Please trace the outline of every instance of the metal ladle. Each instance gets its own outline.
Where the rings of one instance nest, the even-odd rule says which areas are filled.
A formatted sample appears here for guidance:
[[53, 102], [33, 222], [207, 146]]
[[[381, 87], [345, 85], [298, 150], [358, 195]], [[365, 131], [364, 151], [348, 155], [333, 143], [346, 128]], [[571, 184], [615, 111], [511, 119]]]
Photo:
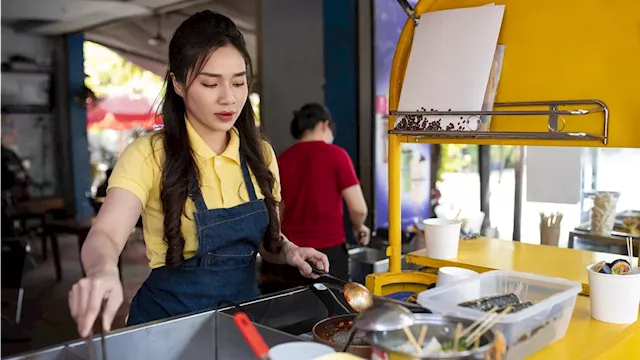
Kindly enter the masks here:
[[359, 312], [372, 306], [373, 304], [373, 296], [365, 286], [355, 282], [347, 282], [337, 277], [332, 275], [310, 263], [309, 263], [314, 273], [322, 277], [328, 278], [344, 284], [344, 296], [348, 304], [354, 311]]
[[415, 320], [414, 314], [406, 308], [397, 304], [386, 303], [375, 306], [371, 306], [362, 310], [355, 318], [346, 343], [342, 349], [342, 352], [346, 352], [358, 330], [369, 332], [376, 332], [393, 331], [402, 329], [406, 329], [414, 324]]
[[353, 326], [363, 331], [372, 332], [374, 331], [378, 332], [399, 330], [413, 325], [415, 321], [414, 314], [407, 308], [397, 304], [385, 303], [365, 309], [356, 316]]
[[398, 330], [413, 325], [415, 320], [413, 313], [405, 307], [397, 304], [389, 303], [382, 304], [378, 306], [373, 306], [373, 296], [366, 287], [361, 284], [354, 282], [347, 282], [318, 268], [313, 264], [309, 263], [313, 272], [318, 275], [332, 279], [343, 284], [344, 296], [347, 302], [352, 309], [359, 313], [354, 320], [353, 327], [350, 331], [349, 336], [341, 352], [346, 352], [352, 341], [355, 335], [357, 330], [368, 331], [387, 331]]

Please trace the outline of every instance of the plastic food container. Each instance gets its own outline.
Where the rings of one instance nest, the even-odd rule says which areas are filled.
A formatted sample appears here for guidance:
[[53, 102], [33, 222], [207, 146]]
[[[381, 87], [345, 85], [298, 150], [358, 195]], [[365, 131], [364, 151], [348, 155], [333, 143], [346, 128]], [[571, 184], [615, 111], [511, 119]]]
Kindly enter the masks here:
[[519, 297], [521, 301], [528, 301], [535, 302], [533, 306], [514, 313], [507, 314], [492, 329], [502, 331], [509, 346], [521, 344], [527, 340], [533, 340], [534, 346], [527, 346], [527, 353], [535, 352], [564, 337], [571, 319], [577, 296], [583, 287], [579, 283], [563, 279], [509, 271], [489, 271], [477, 276], [458, 281], [454, 283], [423, 292], [418, 295], [417, 302], [434, 313], [448, 315], [475, 321], [483, 318], [487, 315], [483, 311], [458, 306], [459, 303], [489, 296], [493, 296], [515, 292], [520, 288]]

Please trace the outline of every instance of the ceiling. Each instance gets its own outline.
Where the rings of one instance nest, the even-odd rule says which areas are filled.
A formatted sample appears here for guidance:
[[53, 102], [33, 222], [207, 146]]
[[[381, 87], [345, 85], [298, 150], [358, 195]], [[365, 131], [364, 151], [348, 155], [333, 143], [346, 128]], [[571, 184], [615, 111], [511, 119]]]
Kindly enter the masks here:
[[[207, 9], [221, 13], [231, 18], [243, 33], [252, 60], [257, 64], [257, 0], [121, 0], [2, 0], [2, 24], [13, 28], [17, 31], [47, 35], [57, 35], [84, 32], [86, 40], [92, 41], [111, 48], [130, 61], [161, 76], [166, 70], [168, 41], [179, 24], [192, 14]], [[149, 40], [158, 35], [158, 19], [160, 19], [160, 37], [167, 41], [151, 45]]]

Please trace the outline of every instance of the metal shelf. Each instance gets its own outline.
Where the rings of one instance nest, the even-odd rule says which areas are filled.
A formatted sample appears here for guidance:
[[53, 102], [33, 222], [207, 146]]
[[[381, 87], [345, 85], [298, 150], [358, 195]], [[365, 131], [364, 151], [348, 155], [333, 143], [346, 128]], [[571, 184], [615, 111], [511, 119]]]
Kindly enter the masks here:
[[53, 74], [54, 70], [52, 66], [18, 62], [14, 63], [10, 62], [1, 62], [1, 72], [4, 74]]
[[4, 114], [49, 114], [52, 110], [50, 105], [1, 105], [1, 113]]
[[[548, 110], [503, 110], [479, 111], [390, 111], [391, 115], [406, 117], [418, 117], [422, 124], [428, 123], [428, 117], [443, 116], [469, 116], [467, 118], [485, 116], [548, 116], [547, 131], [521, 132], [477, 131], [456, 131], [408, 129], [397, 126], [394, 130], [390, 130], [389, 134], [419, 138], [460, 139], [523, 139], [556, 140], [597, 140], [607, 145], [609, 112], [605, 103], [599, 100], [559, 100], [557, 101], [522, 102], [496, 103], [493, 108], [536, 107], [548, 107]], [[603, 134], [595, 134], [584, 132], [562, 132], [566, 124], [563, 116], [582, 116], [597, 113], [603, 114]], [[559, 120], [563, 121], [563, 125], [559, 127]], [[565, 109], [560, 109], [560, 107], [572, 107]]]
[[15, 69], [9, 68], [4, 68], [0, 71], [4, 74], [25, 74], [29, 75], [42, 74], [46, 74], [50, 75], [53, 74], [53, 70], [49, 68], [31, 68], [33, 69], [25, 68], [19, 68]]
[[603, 136], [588, 133], [566, 132], [550, 132], [546, 133], [538, 132], [488, 132], [456, 131], [432, 131], [390, 130], [390, 134], [413, 137], [418, 139], [421, 138], [439, 138], [462, 139], [529, 139], [552, 140], [595, 140], [604, 141]]

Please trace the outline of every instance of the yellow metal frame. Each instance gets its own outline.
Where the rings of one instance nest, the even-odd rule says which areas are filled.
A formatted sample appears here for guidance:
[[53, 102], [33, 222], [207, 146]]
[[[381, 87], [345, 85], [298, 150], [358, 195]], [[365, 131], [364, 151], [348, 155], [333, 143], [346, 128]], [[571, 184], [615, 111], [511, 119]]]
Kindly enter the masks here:
[[[401, 181], [401, 150], [402, 138], [396, 135], [388, 134], [388, 147], [389, 215], [389, 245], [387, 252], [389, 259], [389, 273], [398, 274], [402, 273], [401, 266]], [[414, 35], [415, 23], [412, 18], [408, 18], [401, 33], [394, 55], [389, 84], [389, 110], [397, 110], [402, 86]], [[437, 0], [419, 0], [414, 10], [416, 16], [420, 16], [428, 10]], [[396, 119], [396, 115], [389, 115], [388, 130], [393, 130]], [[374, 287], [381, 289], [383, 285]], [[386, 278], [382, 276], [381, 281]], [[369, 280], [366, 285], [369, 286]]]
[[[548, 0], [527, 1], [512, 0], [507, 8], [499, 42], [508, 45], [497, 102], [598, 98], [606, 102], [611, 110], [608, 147], [640, 148], [640, 122], [636, 121], [640, 113], [636, 87], [640, 80], [640, 71], [637, 66], [640, 55], [637, 27], [640, 22], [640, 1], [619, 1], [583, 0], [579, 2]], [[367, 275], [366, 286], [374, 294], [383, 296], [400, 291], [420, 292], [437, 279], [436, 271], [401, 272], [401, 144], [405, 142], [533, 145], [542, 146], [603, 146], [596, 141], [565, 141], [489, 139], [485, 140], [412, 138], [407, 136], [388, 134], [389, 205], [389, 246], [386, 253], [389, 258], [389, 272]], [[588, 305], [582, 297], [577, 300], [583, 310], [578, 318], [572, 322], [569, 336], [575, 341], [543, 349], [535, 359], [568, 358], [569, 351], [586, 359], [614, 359], [640, 353], [639, 329], [634, 325], [612, 339], [604, 340], [600, 332], [620, 331], [620, 326], [609, 324], [592, 325], [592, 320], [584, 315]], [[389, 94], [389, 109], [393, 111], [397, 109], [414, 33], [414, 20], [408, 17], [397, 45], [391, 71]], [[481, 0], [419, 0], [413, 11], [418, 17], [428, 11], [483, 5], [491, 1]], [[540, 131], [540, 125], [546, 125], [546, 121], [535, 124], [506, 116], [492, 118], [491, 131]], [[567, 127], [567, 131], [599, 133], [603, 129], [599, 118], [578, 129]], [[557, 80], [555, 84], [535, 77], [542, 73]], [[397, 116], [389, 116], [389, 130], [393, 130]], [[537, 57], [531, 55], [537, 49], [548, 55]], [[531, 36], [519, 32], [523, 27], [530, 30]], [[511, 0], [496, 0], [495, 4], [505, 4]], [[598, 17], [598, 24], [584, 20]], [[595, 56], [589, 57], [586, 50], [593, 50]], [[556, 37], [572, 41], [556, 41]]]
[[[389, 219], [389, 245], [386, 254], [389, 258], [389, 273], [369, 274], [366, 279], [366, 286], [373, 294], [381, 296], [400, 291], [407, 291], [411, 288], [420, 291], [425, 289], [427, 284], [435, 281], [435, 275], [416, 272], [402, 273], [401, 264], [402, 260], [401, 227], [401, 186], [400, 182], [401, 170], [401, 163], [400, 159], [402, 142], [400, 136], [389, 134], [388, 141]], [[394, 54], [390, 78], [389, 99], [389, 108], [396, 111], [398, 104], [402, 85], [411, 48], [415, 24], [413, 18], [408, 18], [403, 29]], [[414, 9], [415, 14], [419, 16], [427, 10], [436, 0], [420, 0]], [[389, 130], [393, 130], [396, 115], [389, 115]]]
[[[634, 121], [638, 117], [637, 86], [640, 81], [640, 72], [637, 67], [637, 61], [640, 57], [640, 44], [635, 26], [640, 22], [640, 1], [602, 2], [598, 0], [584, 0], [579, 6], [572, 2], [559, 2], [555, 0], [539, 0], [535, 2], [496, 0], [495, 4], [508, 4], [499, 42], [508, 46], [496, 102], [599, 98], [605, 101], [611, 109], [608, 147], [640, 147], [640, 122]], [[374, 294], [381, 295], [422, 286], [433, 281], [433, 277], [412, 273], [401, 273], [401, 143], [457, 143], [497, 145], [582, 146], [598, 147], [604, 145], [597, 141], [570, 141], [491, 139], [452, 139], [414, 138], [400, 135], [388, 134], [389, 225], [389, 246], [386, 253], [389, 258], [389, 273], [368, 275], [366, 285]], [[397, 110], [402, 86], [412, 45], [415, 26], [414, 20], [408, 17], [400, 36], [395, 52], [390, 76], [389, 107], [391, 111]], [[509, 116], [492, 117], [491, 131], [539, 131], [546, 126], [547, 118], [525, 121]], [[429, 11], [484, 5], [490, 1], [484, 0], [419, 0], [414, 9], [417, 17]], [[567, 131], [600, 133], [603, 129], [601, 118], [596, 116], [592, 121], [580, 122], [581, 129], [567, 123]], [[585, 26], [585, 18], [597, 16], [600, 22], [598, 26]], [[574, 51], [573, 44], [579, 44], [578, 51], [593, 51], [593, 58]], [[388, 123], [389, 130], [393, 130], [397, 116], [390, 115]], [[559, 37], [571, 38], [573, 42], [555, 41]], [[537, 51], [554, 56], [532, 56]], [[530, 32], [537, 36], [530, 36], [523, 32], [523, 27]], [[546, 74], [542, 80], [536, 72]], [[555, 80], [545, 83], [547, 77]]]

